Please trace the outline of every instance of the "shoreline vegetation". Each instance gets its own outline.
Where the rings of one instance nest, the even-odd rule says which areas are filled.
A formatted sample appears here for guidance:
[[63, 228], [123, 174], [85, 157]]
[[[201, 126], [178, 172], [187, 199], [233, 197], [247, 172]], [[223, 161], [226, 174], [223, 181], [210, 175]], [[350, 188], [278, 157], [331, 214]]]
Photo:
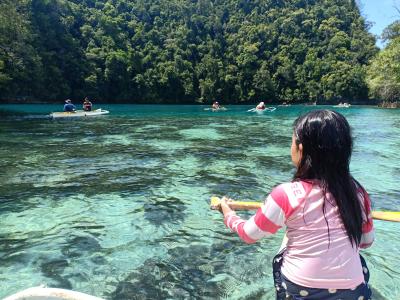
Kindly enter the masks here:
[[398, 101], [392, 102], [386, 101], [384, 101], [380, 103], [379, 102], [378, 107], [385, 108], [392, 108], [390, 109], [400, 108], [400, 102]]
[[27, 96], [45, 101], [68, 98], [76, 101], [85, 97], [101, 101], [115, 100], [119, 102], [152, 103], [179, 103], [193, 104], [219, 101], [225, 104], [242, 104], [263, 101], [267, 103], [302, 103], [308, 99], [323, 104], [333, 102], [352, 102], [361, 99], [368, 99], [368, 90], [365, 78], [368, 61], [378, 52], [373, 35], [368, 32], [368, 24], [360, 12], [355, 0], [321, 1], [314, 0], [272, 1], [206, 1], [174, 0], [141, 1], [119, 0], [54, 0], [17, 1], [3, 0], [0, 6], [0, 99], [9, 99]]
[[[375, 106], [383, 108], [400, 108], [400, 102], [379, 101], [371, 99], [366, 99], [368, 100], [360, 101], [348, 102], [344, 101], [320, 103], [316, 102], [307, 102], [307, 101], [292, 103], [269, 102], [263, 101], [273, 106], [283, 106], [300, 105], [309, 106], [326, 105], [330, 105], [334, 106], [343, 103], [347, 103], [353, 106]], [[94, 102], [96, 105], [107, 104], [116, 104], [159, 105], [198, 105], [207, 106], [212, 104], [212, 101], [208, 101], [203, 103], [189, 102], [180, 103], [168, 102], [157, 102], [139, 101], [135, 102], [115, 101], [97, 101], [94, 98]], [[29, 99], [9, 99], [1, 101], [0, 104], [22, 104], [32, 104], [43, 105], [47, 104], [62, 105], [64, 104], [65, 100], [42, 101]], [[228, 103], [223, 105], [255, 105], [259, 102], [238, 102], [236, 103]], [[84, 100], [77, 100], [72, 102], [78, 105]]]
[[0, 4], [0, 103], [58, 103], [54, 99], [72, 99], [75, 103], [86, 97], [102, 103], [173, 104], [206, 104], [218, 101], [225, 104], [252, 104], [262, 101], [268, 104], [303, 104], [309, 101], [327, 105], [341, 103], [377, 105], [376, 99], [394, 101], [400, 98], [400, 91], [398, 58], [400, 54], [400, 24], [397, 20], [385, 30], [383, 36], [388, 45], [380, 51], [375, 44], [377, 39], [368, 31], [371, 24], [362, 16], [356, 0], [320, 1], [315, 0], [271, 1], [216, 1], [160, 0], [155, 1], [105, 0], [46, 0], [24, 1], [2, 0]]

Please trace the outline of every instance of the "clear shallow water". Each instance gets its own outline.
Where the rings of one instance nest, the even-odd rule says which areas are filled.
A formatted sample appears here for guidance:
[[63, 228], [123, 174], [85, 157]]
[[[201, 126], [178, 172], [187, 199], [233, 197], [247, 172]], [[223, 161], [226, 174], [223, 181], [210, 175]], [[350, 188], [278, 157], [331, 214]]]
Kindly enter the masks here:
[[[209, 210], [209, 196], [226, 194], [238, 199], [262, 200], [272, 187], [291, 178], [293, 171], [290, 160], [291, 123], [300, 113], [315, 108], [302, 106], [279, 107], [275, 112], [260, 114], [245, 112], [250, 106], [234, 106], [223, 112], [204, 111], [205, 106], [101, 105], [112, 112], [109, 116], [76, 120], [49, 120], [48, 113], [59, 110], [61, 106], [49, 105], [2, 105], [0, 109], [0, 225], [0, 298], [22, 289], [41, 284], [75, 290], [110, 299], [274, 299], [271, 271], [271, 259], [279, 248], [282, 233], [253, 245], [246, 245], [224, 227], [220, 213]], [[400, 115], [398, 110], [385, 110], [367, 107], [353, 107], [349, 109], [337, 109], [346, 115], [354, 130], [355, 146], [352, 162], [352, 172], [371, 194], [375, 209], [400, 210], [398, 178], [400, 174]], [[374, 299], [400, 299], [400, 264], [397, 254], [400, 248], [399, 230], [400, 224], [376, 221], [377, 240], [372, 248], [364, 252], [371, 271], [371, 284], [375, 293]]]

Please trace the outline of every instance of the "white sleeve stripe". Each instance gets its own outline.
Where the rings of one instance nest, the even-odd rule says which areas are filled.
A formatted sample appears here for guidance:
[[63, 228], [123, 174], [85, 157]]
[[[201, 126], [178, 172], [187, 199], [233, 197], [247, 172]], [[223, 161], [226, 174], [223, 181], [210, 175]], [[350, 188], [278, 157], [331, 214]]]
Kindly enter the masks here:
[[361, 244], [369, 244], [373, 242], [375, 238], [375, 234], [373, 229], [372, 231], [371, 231], [367, 233], [362, 234], [361, 239], [360, 245]]
[[246, 222], [243, 228], [247, 236], [253, 240], [258, 240], [269, 235], [271, 235], [273, 234], [265, 231], [263, 231], [255, 224], [254, 220], [254, 216], [253, 216]]
[[231, 219], [237, 215], [235, 214], [230, 214], [228, 217], [228, 218], [226, 222], [227, 226], [232, 230], [233, 230], [233, 226], [231, 224]]
[[293, 183], [285, 184], [283, 186], [284, 190], [286, 195], [287, 195], [289, 202], [292, 208], [296, 208], [299, 204], [299, 199], [305, 196], [305, 191], [301, 183], [297, 182], [291, 182]]
[[243, 221], [240, 219], [236, 220], [235, 220], [232, 225], [232, 229], [237, 232], [237, 226]]
[[267, 198], [267, 199], [262, 207], [262, 212], [266, 217], [268, 219], [272, 222], [278, 226], [283, 226], [286, 218], [285, 217], [285, 213], [281, 208], [270, 195]]

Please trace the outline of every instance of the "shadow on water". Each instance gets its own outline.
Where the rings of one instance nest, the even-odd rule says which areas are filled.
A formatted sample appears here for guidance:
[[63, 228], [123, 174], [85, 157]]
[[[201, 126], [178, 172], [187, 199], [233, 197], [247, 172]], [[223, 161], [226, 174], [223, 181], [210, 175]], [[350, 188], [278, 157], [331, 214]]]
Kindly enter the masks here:
[[70, 281], [62, 275], [61, 275], [64, 271], [69, 265], [68, 261], [65, 259], [57, 259], [59, 260], [54, 260], [45, 262], [40, 265], [41, 270], [43, 275], [49, 278], [53, 281], [54, 281], [54, 286], [59, 288], [72, 289], [72, 285]]
[[209, 272], [213, 272], [213, 265], [208, 268], [200, 267], [209, 265], [209, 248], [204, 246], [192, 246], [188, 247], [179, 247], [168, 250], [168, 256], [172, 259], [168, 260], [162, 260], [148, 259], [139, 269], [135, 270], [125, 278], [117, 284], [115, 292], [110, 295], [112, 299], [211, 299], [216, 299], [220, 292], [219, 284], [216, 282], [210, 282], [211, 277]]
[[185, 212], [186, 208], [185, 204], [178, 198], [174, 197], [170, 197], [165, 199], [159, 198], [152, 201], [144, 204], [144, 218], [151, 223], [157, 226], [160, 226], [164, 224], [179, 223], [184, 220], [185, 216], [186, 216]]
[[372, 294], [372, 299], [377, 300], [386, 300], [389, 298], [384, 297], [378, 290], [372, 287], [371, 286]]
[[62, 257], [50, 260], [44, 259], [40, 266], [43, 275], [51, 280], [49, 286], [61, 288], [72, 289], [74, 285], [70, 282], [77, 281], [84, 282], [90, 280], [86, 274], [87, 270], [80, 268], [77, 272], [69, 273], [65, 270], [70, 266], [70, 262], [74, 260], [81, 259], [90, 260], [95, 265], [103, 265], [107, 263], [104, 257], [100, 255], [94, 255], [94, 253], [99, 253], [103, 250], [97, 238], [88, 235], [86, 236], [75, 236], [68, 239], [65, 245], [61, 247], [61, 251]]
[[76, 236], [68, 238], [67, 243], [61, 250], [61, 253], [67, 257], [71, 258], [75, 258], [87, 255], [89, 253], [101, 252], [102, 248], [97, 238], [88, 235], [86, 236]]
[[23, 252], [30, 244], [30, 239], [26, 237], [27, 238], [18, 237], [14, 235], [10, 234], [0, 234], [0, 252], [3, 266], [12, 265], [16, 259], [21, 263], [29, 263], [29, 257]]
[[250, 287], [249, 284], [265, 276], [266, 269], [264, 265], [269, 258], [267, 257], [254, 266], [249, 263], [251, 261], [245, 261], [246, 266], [241, 273], [231, 269], [227, 269], [228, 254], [233, 251], [237, 243], [225, 242], [219, 242], [211, 247], [198, 245], [184, 246], [179, 246], [169, 249], [165, 259], [147, 259], [142, 266], [132, 272], [117, 284], [116, 289], [108, 298], [117, 300], [118, 299], [229, 299], [238, 298], [237, 296], [233, 297], [233, 292], [242, 290], [239, 298], [248, 300], [263, 299], [271, 295], [271, 291], [261, 285], [256, 287]]

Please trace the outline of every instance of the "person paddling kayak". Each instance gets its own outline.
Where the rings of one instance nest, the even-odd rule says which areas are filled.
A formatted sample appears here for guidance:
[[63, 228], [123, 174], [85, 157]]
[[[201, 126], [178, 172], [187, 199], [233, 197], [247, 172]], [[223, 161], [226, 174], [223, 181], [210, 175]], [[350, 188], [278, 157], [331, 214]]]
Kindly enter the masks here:
[[256, 106], [256, 110], [265, 110], [266, 108], [266, 107], [264, 103], [265, 102], [261, 102]]
[[67, 99], [65, 102], [64, 108], [64, 112], [75, 112], [76, 110], [76, 108], [74, 104], [73, 105], [70, 99]]
[[274, 188], [256, 214], [247, 220], [241, 219], [229, 205], [230, 199], [224, 196], [219, 207], [224, 216], [225, 225], [239, 235], [241, 239], [248, 243], [253, 243], [262, 238], [276, 233], [281, 227], [286, 226], [286, 235], [280, 251], [273, 261], [273, 276], [278, 300], [290, 299], [319, 300], [356, 299], [371, 299], [371, 291], [368, 285], [369, 271], [365, 261], [359, 253], [360, 249], [370, 247], [374, 240], [374, 233], [370, 199], [366, 191], [351, 175], [349, 167], [353, 143], [349, 124], [341, 114], [328, 110], [316, 110], [299, 117], [294, 123], [291, 148], [291, 157], [296, 170], [292, 181], [281, 184]]
[[92, 104], [86, 96], [83, 103], [83, 110], [86, 111], [92, 111]]
[[213, 110], [217, 110], [221, 108], [221, 107], [218, 101], [214, 101], [216, 102], [213, 102], [212, 107]]

